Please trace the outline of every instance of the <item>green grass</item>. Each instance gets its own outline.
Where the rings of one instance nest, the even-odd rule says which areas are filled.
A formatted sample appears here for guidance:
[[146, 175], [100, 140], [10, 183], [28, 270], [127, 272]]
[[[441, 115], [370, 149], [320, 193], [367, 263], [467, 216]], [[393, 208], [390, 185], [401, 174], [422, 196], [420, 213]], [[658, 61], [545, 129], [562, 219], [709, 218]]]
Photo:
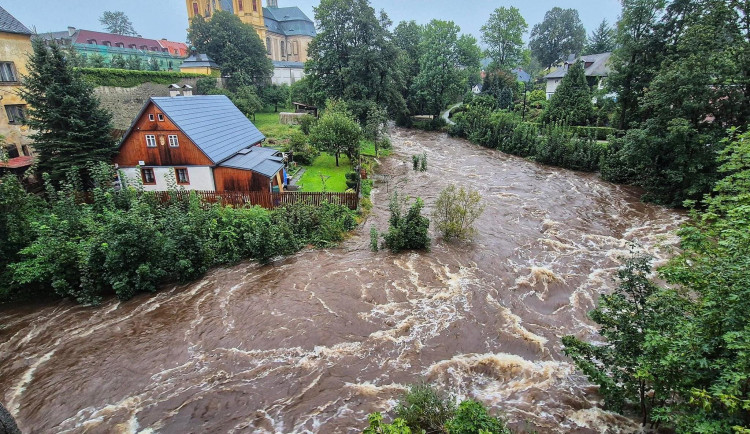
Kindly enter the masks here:
[[[367, 140], [362, 140], [360, 143], [360, 152], [363, 154], [373, 156], [375, 155], [375, 145], [373, 141]], [[390, 150], [380, 148], [378, 153], [380, 157], [384, 157], [390, 155]]]
[[285, 125], [279, 124], [279, 113], [283, 111], [289, 111], [289, 109], [279, 108], [279, 112], [266, 112], [256, 113], [254, 123], [257, 128], [269, 139], [272, 139], [277, 142], [283, 140], [289, 139], [294, 132], [299, 130], [299, 126]]
[[335, 157], [326, 153], [322, 153], [313, 163], [313, 165], [305, 167], [306, 171], [297, 184], [300, 185], [301, 191], [310, 192], [318, 192], [323, 191], [323, 183], [319, 175], [330, 176], [326, 182], [326, 192], [343, 192], [347, 190], [345, 174], [351, 171], [351, 166], [348, 158], [344, 155], [340, 156], [339, 161], [339, 168], [335, 164]]

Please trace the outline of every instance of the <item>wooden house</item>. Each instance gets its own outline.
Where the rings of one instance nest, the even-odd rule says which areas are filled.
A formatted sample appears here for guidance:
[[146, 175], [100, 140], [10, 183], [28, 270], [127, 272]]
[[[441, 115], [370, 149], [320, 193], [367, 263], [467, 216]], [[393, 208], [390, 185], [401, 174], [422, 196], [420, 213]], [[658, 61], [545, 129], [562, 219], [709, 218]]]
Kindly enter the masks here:
[[123, 177], [122, 182], [133, 186], [139, 179], [147, 191], [166, 191], [172, 182], [188, 190], [213, 191], [283, 191], [284, 160], [278, 151], [260, 146], [266, 138], [225, 95], [197, 96], [179, 96], [171, 97], [152, 97], [144, 106], [120, 142], [119, 151], [114, 161]]

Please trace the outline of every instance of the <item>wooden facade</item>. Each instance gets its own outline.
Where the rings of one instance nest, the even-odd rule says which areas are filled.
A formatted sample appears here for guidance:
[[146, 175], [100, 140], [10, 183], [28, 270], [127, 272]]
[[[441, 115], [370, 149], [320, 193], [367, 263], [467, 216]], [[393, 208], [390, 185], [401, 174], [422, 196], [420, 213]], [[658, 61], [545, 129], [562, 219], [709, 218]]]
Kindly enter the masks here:
[[[120, 147], [119, 153], [113, 161], [121, 167], [150, 166], [212, 166], [213, 162], [163, 113], [156, 107], [154, 103], [150, 102]], [[148, 147], [146, 141], [146, 135], [155, 135], [156, 147]], [[169, 135], [176, 135], [178, 140], [178, 147], [170, 146]]]
[[272, 179], [255, 172], [225, 167], [216, 167], [214, 170], [214, 178], [217, 191], [271, 191], [272, 186], [278, 186], [280, 191], [283, 191], [283, 182], [280, 171]]
[[[131, 172], [134, 167], [141, 166], [141, 178], [143, 169], [185, 169], [188, 183], [181, 183], [177, 175], [178, 184], [188, 187], [195, 183], [193, 189], [208, 189], [213, 187], [217, 192], [232, 191], [252, 191], [271, 192], [274, 187], [278, 187], [278, 191], [283, 191], [283, 179], [282, 170], [270, 178], [259, 173], [247, 170], [218, 166], [174, 123], [160, 109], [154, 102], [150, 101], [125, 137], [116, 156], [113, 161], [121, 168]], [[143, 182], [153, 189], [162, 189], [163, 185], [156, 188], [156, 182]], [[200, 175], [200, 179], [193, 179], [192, 173]]]

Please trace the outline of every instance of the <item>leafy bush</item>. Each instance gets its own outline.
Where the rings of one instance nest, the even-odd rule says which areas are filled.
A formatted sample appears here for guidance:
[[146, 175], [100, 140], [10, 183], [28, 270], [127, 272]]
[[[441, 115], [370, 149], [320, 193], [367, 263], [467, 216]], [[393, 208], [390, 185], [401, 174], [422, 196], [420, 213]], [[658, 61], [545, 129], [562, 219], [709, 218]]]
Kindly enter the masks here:
[[300, 132], [294, 132], [290, 138], [287, 150], [293, 152], [293, 160], [303, 165], [311, 165], [320, 153], [317, 148], [311, 145], [308, 140], [307, 136]]
[[346, 184], [348, 189], [355, 189], [359, 183], [360, 176], [359, 172], [355, 171], [353, 171], [345, 174]]
[[377, 252], [379, 249], [379, 233], [376, 227], [374, 227], [374, 226], [370, 228], [370, 247], [372, 251]]
[[289, 254], [306, 245], [329, 246], [342, 240], [345, 233], [355, 227], [354, 213], [346, 207], [327, 203], [317, 206], [300, 203], [270, 211], [257, 206], [237, 208], [202, 203], [196, 195], [162, 202], [153, 194], [128, 188], [115, 192], [110, 185], [114, 174], [106, 164], [92, 171], [97, 187], [81, 202], [80, 183], [76, 172], [57, 190], [48, 181], [46, 202], [19, 190], [8, 177], [0, 186], [0, 209], [25, 211], [23, 222], [11, 211], [0, 216], [0, 223], [5, 228], [15, 228], [20, 221], [28, 225], [23, 238], [9, 238], [0, 247], [9, 251], [3, 258], [3, 280], [11, 282], [0, 298], [7, 300], [31, 291], [53, 289], [60, 297], [69, 297], [81, 303], [94, 304], [112, 292], [125, 301], [139, 292], [154, 292], [165, 280], [186, 282], [202, 275], [210, 266], [231, 263], [248, 258], [265, 262], [277, 256]]
[[415, 171], [419, 170], [420, 160], [420, 156], [415, 154], [416, 155], [412, 155], [412, 160], [413, 170]]
[[395, 253], [403, 250], [422, 249], [429, 249], [430, 243], [430, 238], [428, 233], [429, 225], [429, 220], [420, 214], [424, 205], [421, 199], [417, 198], [408, 210], [404, 216], [404, 204], [399, 198], [397, 192], [394, 192], [390, 202], [389, 208], [391, 213], [388, 232], [384, 236], [384, 242], [385, 246]]
[[470, 239], [475, 235], [476, 231], [473, 224], [480, 216], [484, 210], [484, 205], [480, 204], [481, 198], [479, 193], [475, 191], [467, 191], [462, 187], [459, 189], [452, 185], [442, 190], [435, 204], [432, 217], [436, 227], [442, 234], [444, 238], [448, 240], [455, 239]]
[[411, 434], [411, 431], [403, 420], [399, 419], [394, 420], [392, 424], [387, 424], [382, 421], [382, 414], [378, 412], [368, 415], [369, 426], [363, 431], [363, 434]]
[[210, 94], [213, 90], [217, 88], [217, 82], [216, 78], [208, 77], [204, 77], [198, 79], [196, 83], [196, 93], [199, 95], [206, 95]]
[[306, 135], [309, 135], [312, 128], [317, 124], [318, 120], [314, 115], [307, 114], [299, 118], [299, 123], [301, 131]]
[[[383, 424], [381, 413], [374, 413], [369, 416], [370, 427], [365, 429], [364, 433], [408, 433], [412, 432], [419, 433], [482, 434], [511, 434], [503, 420], [491, 416], [483, 404], [473, 400], [465, 400], [456, 408], [451, 397], [443, 394], [428, 385], [419, 384], [411, 386], [409, 392], [401, 398], [395, 410], [397, 415], [392, 425]], [[398, 431], [387, 431], [392, 429], [398, 429]]]
[[206, 76], [201, 74], [184, 73], [168, 71], [146, 71], [123, 69], [76, 68], [77, 70], [84, 78], [95, 86], [133, 87], [150, 82], [160, 84], [171, 84], [184, 79], [197, 78], [203, 78]]
[[415, 432], [419, 432], [423, 430], [427, 432], [443, 432], [445, 424], [452, 418], [455, 412], [455, 405], [452, 401], [452, 397], [443, 394], [427, 384], [416, 384], [411, 386], [409, 392], [401, 398], [395, 410], [398, 418], [404, 420], [407, 426]]
[[459, 405], [454, 417], [446, 423], [447, 431], [452, 434], [478, 434], [482, 433], [503, 434], [510, 434], [510, 430], [506, 426], [504, 422], [500, 419], [489, 415], [486, 408], [479, 402], [472, 400], [466, 400]]
[[427, 169], [427, 155], [424, 151], [420, 158], [420, 164], [419, 171], [421, 172], [425, 172]]

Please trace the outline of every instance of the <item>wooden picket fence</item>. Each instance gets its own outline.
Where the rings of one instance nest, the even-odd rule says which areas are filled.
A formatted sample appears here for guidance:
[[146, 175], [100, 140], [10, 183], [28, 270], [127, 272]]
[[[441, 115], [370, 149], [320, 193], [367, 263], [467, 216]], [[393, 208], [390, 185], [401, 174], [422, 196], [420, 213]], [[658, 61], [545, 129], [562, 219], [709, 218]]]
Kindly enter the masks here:
[[318, 206], [325, 202], [345, 206], [352, 210], [357, 210], [359, 199], [357, 193], [306, 192], [281, 192], [277, 193], [250, 191], [225, 191], [221, 192], [207, 191], [187, 190], [183, 191], [168, 191], [148, 192], [152, 194], [161, 202], [168, 202], [174, 200], [187, 200], [191, 193], [196, 195], [203, 201], [207, 203], [220, 203], [225, 206], [229, 205], [236, 207], [260, 205], [265, 208], [270, 209], [300, 203]]

